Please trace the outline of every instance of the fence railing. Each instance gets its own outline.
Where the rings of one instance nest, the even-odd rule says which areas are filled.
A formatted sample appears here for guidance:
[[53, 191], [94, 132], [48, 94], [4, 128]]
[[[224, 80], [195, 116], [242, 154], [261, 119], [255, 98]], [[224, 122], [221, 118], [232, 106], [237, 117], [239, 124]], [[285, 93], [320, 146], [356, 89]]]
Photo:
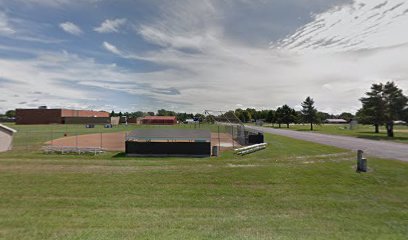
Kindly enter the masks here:
[[267, 144], [268, 143], [263, 143], [259, 144], [255, 144], [250, 146], [239, 148], [234, 150], [235, 153], [239, 155], [244, 155], [258, 151], [266, 148]]

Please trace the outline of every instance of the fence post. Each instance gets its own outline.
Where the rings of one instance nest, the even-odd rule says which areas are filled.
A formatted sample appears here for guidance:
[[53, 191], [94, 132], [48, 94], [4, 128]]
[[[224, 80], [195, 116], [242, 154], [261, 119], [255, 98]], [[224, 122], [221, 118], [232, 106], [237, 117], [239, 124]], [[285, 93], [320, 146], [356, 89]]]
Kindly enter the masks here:
[[78, 136], [76, 133], [75, 138], [76, 144], [76, 148], [78, 151]]
[[[26, 152], [30, 151], [29, 150], [28, 147], [28, 143], [27, 142], [29, 141], [24, 141], [26, 142], [25, 149], [26, 147]], [[27, 130], [26, 135], [26, 139], [31, 139], [29, 137], [29, 133]]]
[[220, 138], [220, 126], [219, 125], [217, 126], [218, 130], [218, 145], [219, 149], [221, 149]]
[[101, 131], [100, 133], [100, 148], [102, 151], [103, 147], [103, 135]]
[[234, 129], [232, 125], [231, 127], [231, 131], [232, 143], [233, 149], [235, 149], [234, 142]]

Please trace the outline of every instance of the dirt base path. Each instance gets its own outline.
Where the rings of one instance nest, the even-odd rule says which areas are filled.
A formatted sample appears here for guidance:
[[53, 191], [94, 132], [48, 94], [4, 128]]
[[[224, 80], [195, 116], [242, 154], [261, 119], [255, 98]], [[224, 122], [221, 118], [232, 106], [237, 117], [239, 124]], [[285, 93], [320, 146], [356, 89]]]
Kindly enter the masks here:
[[126, 132], [118, 132], [116, 133], [101, 133], [91, 134], [72, 136], [65, 137], [46, 142], [46, 144], [58, 147], [67, 147], [90, 148], [100, 148], [106, 151], [125, 151], [125, 144]]
[[341, 148], [355, 151], [360, 149], [364, 151], [366, 154], [383, 158], [390, 159], [395, 159], [403, 161], [408, 161], [408, 144], [399, 143], [383, 141], [378, 141], [358, 138], [352, 137], [332, 135], [318, 133], [308, 132], [304, 132], [289, 130], [275, 129], [271, 128], [250, 126], [246, 126], [247, 128], [265, 132], [268, 133], [285, 136], [297, 139], [315, 142], [320, 144], [333, 146]]

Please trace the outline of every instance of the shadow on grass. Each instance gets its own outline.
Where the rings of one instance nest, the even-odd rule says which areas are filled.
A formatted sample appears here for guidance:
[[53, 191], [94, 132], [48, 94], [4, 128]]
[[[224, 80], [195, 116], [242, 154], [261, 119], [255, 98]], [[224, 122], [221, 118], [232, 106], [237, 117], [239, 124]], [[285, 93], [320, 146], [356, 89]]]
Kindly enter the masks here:
[[371, 135], [373, 134], [384, 135], [385, 137], [386, 133], [384, 132], [375, 133], [374, 131], [361, 131], [360, 133], [360, 131], [357, 133], [366, 134], [371, 134]]
[[118, 158], [127, 159], [126, 153], [124, 152], [118, 152], [118, 153], [113, 155], [112, 157], [113, 159]]

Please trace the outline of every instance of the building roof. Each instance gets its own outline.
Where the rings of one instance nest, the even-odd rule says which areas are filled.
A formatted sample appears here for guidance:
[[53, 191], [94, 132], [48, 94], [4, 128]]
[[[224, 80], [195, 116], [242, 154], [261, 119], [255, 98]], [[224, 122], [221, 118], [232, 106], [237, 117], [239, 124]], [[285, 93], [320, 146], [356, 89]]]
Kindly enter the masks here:
[[211, 141], [211, 132], [208, 130], [186, 129], [177, 129], [155, 128], [150, 129], [139, 129], [135, 130], [128, 134], [126, 140], [131, 141], [135, 141], [142, 140], [140, 141], [161, 140], [183, 140], [206, 141]]
[[171, 120], [175, 120], [176, 118], [176, 116], [147, 116], [142, 119], [152, 120], [161, 119]]
[[13, 129], [2, 124], [0, 124], [0, 128], [8, 131], [12, 133], [16, 133], [17, 131], [18, 130]]
[[329, 122], [336, 122], [347, 123], [347, 121], [343, 119], [327, 119], [324, 121]]

